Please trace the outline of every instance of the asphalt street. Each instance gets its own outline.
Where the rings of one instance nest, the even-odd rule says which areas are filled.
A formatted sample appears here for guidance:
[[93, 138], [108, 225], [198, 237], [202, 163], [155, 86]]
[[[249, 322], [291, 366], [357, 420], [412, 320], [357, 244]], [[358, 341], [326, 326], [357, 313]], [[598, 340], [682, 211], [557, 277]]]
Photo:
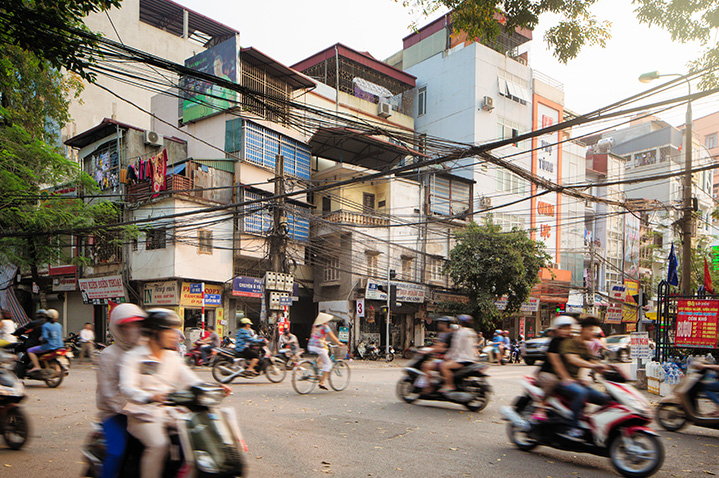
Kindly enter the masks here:
[[[352, 362], [351, 384], [344, 392], [316, 391], [302, 397], [294, 392], [288, 376], [281, 384], [270, 384], [264, 376], [233, 384], [233, 394], [222, 403], [236, 408], [249, 451], [250, 477], [317, 477], [330, 475], [340, 477], [507, 477], [572, 478], [617, 476], [607, 458], [570, 453], [542, 447], [527, 453], [517, 450], [506, 437], [506, 423], [500, 419], [499, 407], [510, 403], [520, 391], [520, 378], [534, 369], [525, 365], [491, 366], [489, 374], [494, 393], [488, 406], [483, 412], [472, 413], [457, 405], [433, 402], [404, 403], [395, 396], [395, 385], [401, 375], [399, 364]], [[75, 366], [59, 389], [49, 389], [41, 382], [26, 382], [29, 397], [24, 403], [33, 426], [31, 442], [21, 451], [12, 451], [0, 445], [0, 476], [37, 478], [80, 476], [82, 471], [81, 447], [96, 416], [94, 403], [95, 375], [89, 366]], [[708, 477], [719, 474], [719, 431], [690, 426], [678, 434], [661, 431], [667, 459], [657, 477]], [[211, 382], [209, 371], [199, 369], [200, 376]]]

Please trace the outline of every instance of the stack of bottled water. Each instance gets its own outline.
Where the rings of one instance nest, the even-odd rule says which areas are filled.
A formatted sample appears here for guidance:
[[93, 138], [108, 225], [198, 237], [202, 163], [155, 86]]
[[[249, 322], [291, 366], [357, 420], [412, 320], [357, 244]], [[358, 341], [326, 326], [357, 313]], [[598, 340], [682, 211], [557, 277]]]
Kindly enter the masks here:
[[[682, 371], [681, 363], [677, 363], [672, 361], [673, 362], [664, 362], [662, 366], [664, 373], [664, 382], [670, 385], [675, 385], [679, 383], [682, 379], [684, 377], [684, 373]], [[682, 364], [685, 366], [687, 364]]]

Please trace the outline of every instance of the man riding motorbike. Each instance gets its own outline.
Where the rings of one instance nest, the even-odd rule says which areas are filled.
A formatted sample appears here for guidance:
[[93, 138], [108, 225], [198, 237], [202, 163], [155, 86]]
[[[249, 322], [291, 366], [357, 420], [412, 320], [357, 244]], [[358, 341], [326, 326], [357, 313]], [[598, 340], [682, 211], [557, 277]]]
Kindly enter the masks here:
[[102, 468], [102, 478], [115, 478], [119, 474], [127, 442], [127, 417], [124, 413], [123, 409], [127, 402], [120, 392], [119, 385], [121, 361], [125, 353], [136, 345], [140, 339], [140, 324], [148, 315], [138, 306], [128, 303], [123, 303], [115, 307], [110, 314], [109, 327], [115, 342], [101, 352], [97, 361], [97, 375], [96, 405], [99, 410], [101, 423], [105, 438], [106, 448], [106, 455]]
[[56, 322], [59, 317], [59, 313], [54, 309], [50, 309], [46, 311], [46, 321], [41, 328], [41, 344], [27, 349], [27, 353], [33, 365], [32, 369], [28, 370], [28, 374], [42, 369], [37, 356], [64, 347], [62, 325]]
[[498, 364], [501, 364], [505, 354], [505, 344], [503, 335], [503, 331], [497, 328], [492, 339], [492, 344], [495, 349], [495, 354]]
[[279, 349], [288, 349], [288, 355], [292, 360], [296, 362], [298, 358], [297, 353], [299, 350], [299, 342], [296, 336], [290, 332], [289, 327], [286, 327], [283, 332], [279, 339]]
[[477, 335], [475, 331], [471, 326], [473, 320], [472, 316], [466, 314], [458, 315], [459, 329], [452, 334], [449, 350], [446, 355], [446, 360], [440, 364], [440, 370], [444, 380], [444, 386], [439, 392], [449, 392], [454, 391], [453, 371], [474, 363], [477, 359]]
[[427, 379], [433, 370], [438, 370], [444, 359], [444, 355], [450, 347], [450, 343], [454, 332], [451, 328], [453, 321], [452, 317], [444, 316], [433, 320], [437, 323], [439, 334], [430, 348], [423, 353], [428, 354], [434, 354], [434, 360], [425, 360], [422, 364], [422, 369], [425, 375], [420, 375], [416, 384], [418, 387], [422, 387], [426, 393], [431, 393], [431, 384]]
[[570, 339], [563, 340], [559, 347], [559, 353], [571, 380], [564, 380], [556, 385], [556, 393], [571, 399], [570, 408], [572, 412], [572, 419], [566, 437], [573, 440], [581, 440], [583, 432], [579, 426], [580, 419], [587, 401], [600, 405], [604, 404], [609, 400], [608, 396], [581, 382], [579, 378], [579, 374], [582, 368], [589, 368], [599, 372], [609, 369], [607, 365], [596, 361], [585, 343], [591, 339], [595, 328], [599, 325], [599, 321], [594, 317], [589, 316], [580, 322], [581, 333]]
[[[701, 385], [702, 389], [710, 400], [719, 408], [719, 380], [716, 379], [711, 382], [703, 382]], [[719, 372], [719, 365], [704, 363], [696, 363], [694, 366], [699, 370], [707, 369], [715, 372]], [[719, 409], [707, 415], [714, 417], [719, 417]]]
[[253, 375], [258, 375], [255, 369], [256, 366], [259, 362], [259, 355], [251, 346], [254, 344], [260, 344], [265, 342], [265, 339], [258, 337], [252, 329], [252, 321], [248, 318], [243, 318], [241, 321], [242, 327], [236, 331], [236, 344], [235, 351], [250, 362], [249, 363], [246, 372]]

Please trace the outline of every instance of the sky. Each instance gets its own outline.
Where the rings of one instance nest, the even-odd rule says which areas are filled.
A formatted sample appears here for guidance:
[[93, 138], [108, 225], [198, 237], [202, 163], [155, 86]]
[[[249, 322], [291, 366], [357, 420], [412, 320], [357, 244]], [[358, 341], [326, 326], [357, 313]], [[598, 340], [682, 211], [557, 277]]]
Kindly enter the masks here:
[[[403, 6], [401, 0], [365, 0], [351, 2], [347, 0], [265, 0], [261, 3], [242, 0], [175, 0], [187, 7], [240, 31], [240, 41], [243, 47], [250, 46], [289, 66], [338, 42], [360, 51], [367, 51], [379, 59], [384, 59], [401, 49], [403, 38], [411, 33], [410, 26], [414, 20], [420, 27], [438, 17], [440, 13], [424, 19]], [[668, 33], [658, 28], [651, 28], [638, 24], [630, 2], [623, 0], [600, 0], [594, 10], [600, 20], [612, 21], [612, 37], [606, 48], [594, 47], [582, 50], [578, 58], [565, 65], [558, 62], [547, 49], [542, 39], [544, 31], [554, 23], [550, 16], [541, 18], [529, 51], [529, 63], [532, 68], [564, 84], [565, 108], [582, 114], [640, 92], [654, 85], [638, 83], [639, 74], [656, 70], [662, 73], [685, 73], [688, 61], [700, 56], [702, 45], [673, 43]], [[719, 109], [716, 98], [694, 102], [694, 117], [698, 118]], [[682, 124], [685, 108], [681, 106], [660, 116], [674, 125]], [[686, 95], [686, 85], [680, 85], [670, 96]]]

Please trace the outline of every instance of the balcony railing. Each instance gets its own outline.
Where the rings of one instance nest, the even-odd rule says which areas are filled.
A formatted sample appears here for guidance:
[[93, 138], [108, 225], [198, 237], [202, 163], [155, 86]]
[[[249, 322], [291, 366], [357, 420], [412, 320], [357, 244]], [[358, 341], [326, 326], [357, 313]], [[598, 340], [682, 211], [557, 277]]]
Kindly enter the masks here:
[[[166, 190], [160, 193], [163, 197], [171, 192], [178, 194], [182, 194], [190, 196], [197, 196], [198, 194], [192, 191], [193, 187], [193, 183], [192, 179], [185, 176], [175, 175], [168, 175], [166, 178]], [[151, 188], [151, 184], [149, 180], [144, 181], [127, 187], [127, 201], [131, 203], [136, 203], [145, 201], [150, 199], [153, 194]]]
[[323, 214], [323, 219], [332, 222], [353, 224], [369, 226], [389, 226], [389, 219], [361, 212], [344, 210], [339, 210]]

